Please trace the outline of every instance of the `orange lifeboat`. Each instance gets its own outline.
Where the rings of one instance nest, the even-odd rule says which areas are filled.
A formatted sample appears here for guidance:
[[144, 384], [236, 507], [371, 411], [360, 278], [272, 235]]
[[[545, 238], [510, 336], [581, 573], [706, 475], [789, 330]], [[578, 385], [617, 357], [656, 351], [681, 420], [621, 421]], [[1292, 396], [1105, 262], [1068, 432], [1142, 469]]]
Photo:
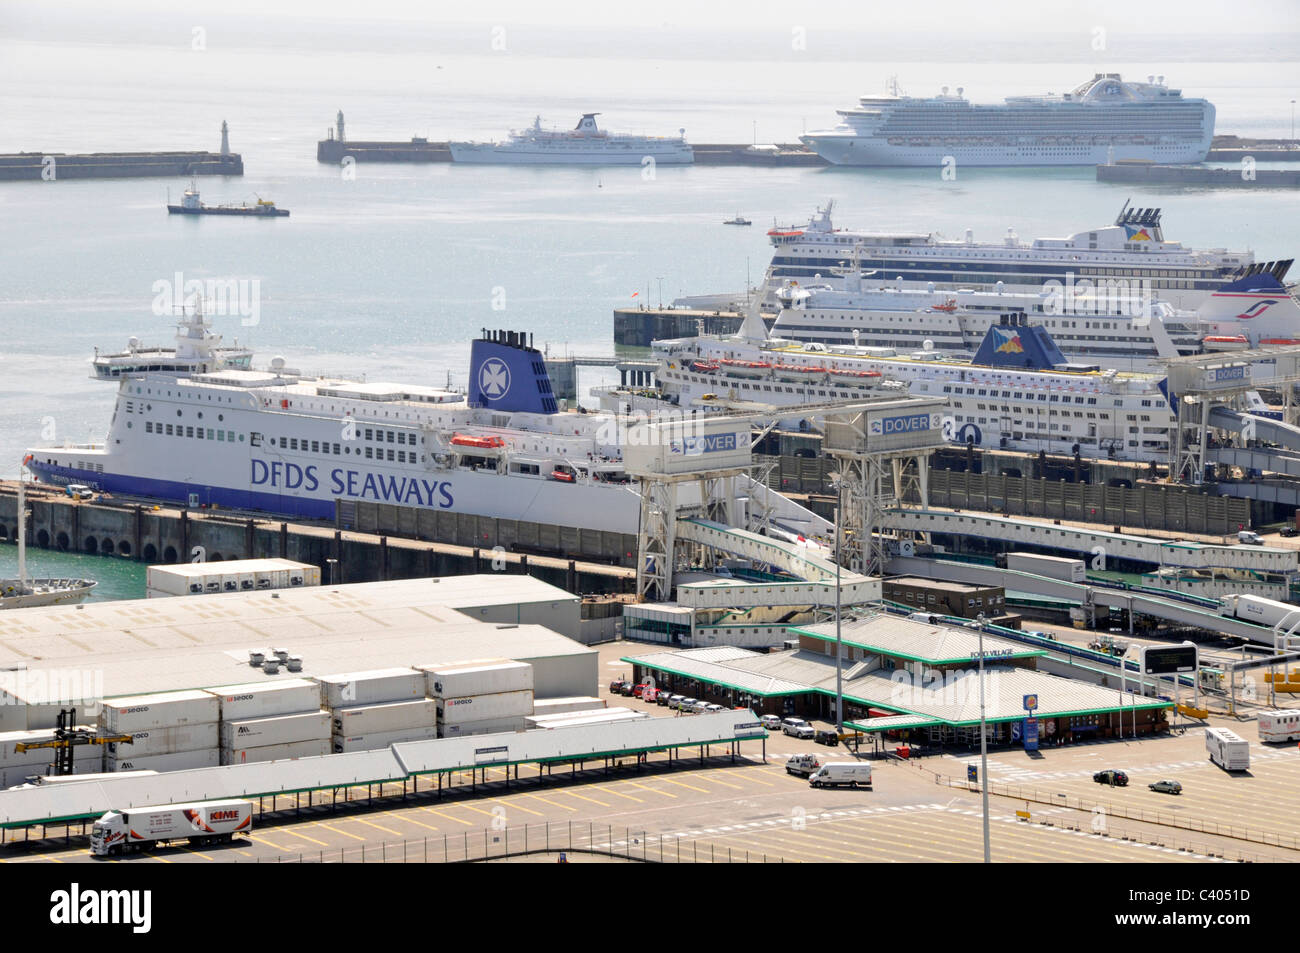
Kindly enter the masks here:
[[498, 449], [505, 446], [505, 440], [499, 436], [478, 436], [456, 433], [449, 442], [456, 446], [467, 447], [479, 449]]

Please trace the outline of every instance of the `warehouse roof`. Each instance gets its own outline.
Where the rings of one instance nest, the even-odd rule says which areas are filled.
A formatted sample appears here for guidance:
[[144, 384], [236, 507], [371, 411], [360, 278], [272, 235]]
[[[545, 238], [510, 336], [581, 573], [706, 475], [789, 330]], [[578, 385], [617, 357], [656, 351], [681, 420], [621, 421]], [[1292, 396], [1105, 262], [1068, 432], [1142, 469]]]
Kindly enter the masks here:
[[[763, 654], [732, 648], [733, 655], [718, 656], [719, 649], [687, 650], [624, 658], [631, 663], [762, 696], [812, 693], [835, 695], [836, 671], [833, 657], [806, 650]], [[1053, 717], [1113, 712], [1121, 709], [1172, 707], [1169, 703], [1028, 669], [985, 664], [986, 718], [992, 722], [1024, 719], [1024, 696], [1038, 695], [1038, 717]], [[974, 669], [951, 673], [933, 685], [924, 681], [914, 687], [905, 671], [863, 670], [866, 662], [845, 663], [842, 676], [843, 694], [849, 701], [956, 726], [979, 723], [979, 677]], [[870, 719], [855, 727], [869, 728]]]
[[221, 574], [251, 573], [282, 570], [316, 569], [315, 565], [278, 558], [257, 558], [253, 559], [226, 560], [209, 562], [152, 565], [148, 568], [154, 571], [187, 578], [204, 577]]
[[[329, 628], [294, 619], [295, 625], [255, 627], [226, 617], [204, 624], [201, 641], [185, 638], [191, 631], [165, 630], [169, 636], [162, 645], [94, 651], [95, 643], [73, 663], [76, 669], [103, 675], [97, 693], [106, 698], [155, 692], [216, 687], [237, 683], [277, 681], [369, 670], [447, 664], [502, 657], [523, 661], [596, 655], [595, 651], [539, 625], [503, 625], [473, 622], [453, 613], [445, 624], [430, 625], [432, 613], [410, 608], [346, 614], [339, 620], [331, 616]], [[39, 677], [46, 672], [62, 672], [70, 667], [67, 658], [28, 661], [25, 672], [0, 673], [0, 688], [33, 704], [44, 703], [43, 691], [50, 683]], [[268, 675], [248, 664], [249, 648], [282, 647], [303, 658], [303, 672]], [[145, 634], [156, 637], [154, 630], [144, 629]]]
[[[841, 621], [841, 640], [848, 645], [885, 655], [936, 665], [970, 661], [977, 658], [981, 640], [976, 630], [951, 625], [933, 624], [885, 613], [874, 613], [866, 617]], [[1029, 658], [1042, 656], [1044, 652], [1009, 640], [985, 634], [982, 639], [985, 658]], [[831, 641], [835, 640], [835, 622], [792, 628], [791, 632]]]
[[0, 666], [56, 659], [84, 658], [88, 654], [134, 652], [143, 649], [168, 649], [238, 640], [241, 645], [289, 644], [319, 635], [429, 630], [431, 623], [462, 623], [466, 618], [459, 610], [486, 606], [576, 601], [578, 597], [527, 575], [486, 574], [237, 593], [226, 593], [16, 609], [0, 613]]

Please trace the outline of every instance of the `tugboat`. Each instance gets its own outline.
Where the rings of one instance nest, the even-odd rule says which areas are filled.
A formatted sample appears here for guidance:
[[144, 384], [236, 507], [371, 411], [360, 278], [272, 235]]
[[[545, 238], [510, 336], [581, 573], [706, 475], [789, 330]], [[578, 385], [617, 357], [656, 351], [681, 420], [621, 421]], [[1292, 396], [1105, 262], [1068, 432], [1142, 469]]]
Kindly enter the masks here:
[[726, 220], [722, 223], [726, 225], [747, 226], [752, 225], [752, 221], [745, 218], [738, 213], [737, 216], [730, 220]]
[[168, 214], [205, 215], [233, 215], [263, 217], [289, 217], [289, 210], [276, 208], [275, 202], [258, 198], [255, 205], [226, 205], [210, 206], [202, 204], [196, 184], [192, 181], [189, 188], [185, 191], [180, 205], [167, 204]]
[[[87, 579], [26, 578], [26, 522], [25, 483], [20, 472], [18, 488], [18, 577], [0, 579], [0, 610], [78, 602], [86, 598], [98, 583]], [[23, 461], [24, 468], [32, 458], [30, 454]]]

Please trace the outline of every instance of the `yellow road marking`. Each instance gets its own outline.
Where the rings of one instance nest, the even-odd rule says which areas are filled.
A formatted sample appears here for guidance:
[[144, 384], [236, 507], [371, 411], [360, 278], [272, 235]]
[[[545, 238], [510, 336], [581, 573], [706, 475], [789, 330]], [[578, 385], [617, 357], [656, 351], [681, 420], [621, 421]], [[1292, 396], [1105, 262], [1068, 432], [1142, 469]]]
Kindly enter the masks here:
[[269, 846], [278, 851], [286, 851], [289, 849], [276, 844], [272, 841], [262, 836], [249, 834], [250, 840]]
[[473, 826], [472, 822], [451, 815], [431, 807], [420, 807], [421, 810], [436, 814], [447, 819], [466, 826]]
[[674, 799], [678, 797], [676, 794], [656, 788], [653, 788], [630, 779], [625, 779], [625, 783], [629, 784], [644, 790], [650, 793], [660, 794]]
[[181, 849], [198, 856], [210, 862], [214, 859], [209, 856], [184, 845], [180, 845]]
[[578, 808], [549, 799], [537, 794], [529, 793], [525, 793], [520, 796], [533, 798], [561, 809], [572, 812], [576, 812]]
[[395, 836], [401, 836], [400, 832], [364, 819], [359, 817], [347, 818], [354, 822], [362, 823]]
[[516, 803], [513, 799], [509, 800], [502, 798], [492, 798], [487, 801], [500, 804], [511, 809], [515, 809], [538, 816], [545, 816], [542, 812], [536, 811]]
[[705, 794], [713, 793], [704, 788], [696, 787], [674, 779], [665, 777], [660, 779], [667, 783], [671, 783]]
[[332, 832], [364, 842], [365, 838], [355, 834], [334, 827], [323, 822], [317, 822], [322, 827]]

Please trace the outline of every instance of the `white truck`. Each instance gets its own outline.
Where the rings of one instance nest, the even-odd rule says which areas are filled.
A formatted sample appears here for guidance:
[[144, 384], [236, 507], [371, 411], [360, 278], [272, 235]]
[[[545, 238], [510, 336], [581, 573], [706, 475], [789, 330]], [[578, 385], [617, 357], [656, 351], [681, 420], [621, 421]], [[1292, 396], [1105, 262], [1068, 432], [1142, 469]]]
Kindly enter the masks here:
[[1266, 626], [1272, 627], [1280, 624], [1288, 628], [1300, 619], [1300, 606], [1247, 594], [1231, 594], [1221, 598], [1219, 614]]
[[1300, 740], [1300, 710], [1284, 710], [1261, 711], [1258, 716], [1258, 725], [1259, 741], [1267, 743], [1282, 743]]
[[1010, 571], [1022, 572], [1075, 583], [1087, 582], [1085, 561], [1081, 559], [1012, 552], [1006, 555], [1006, 568]]
[[240, 798], [135, 808], [124, 811], [109, 811], [93, 824], [90, 839], [92, 856], [103, 856], [142, 850], [153, 845], [173, 840], [188, 839], [192, 844], [201, 845], [231, 841], [236, 833], [249, 833], [252, 828], [252, 802]]
[[809, 783], [811, 787], [847, 786], [855, 789], [859, 787], [872, 787], [872, 768], [870, 763], [862, 762], [828, 762], [809, 775]]
[[1228, 729], [1218, 728], [1208, 728], [1205, 733], [1207, 750], [1211, 761], [1226, 771], [1239, 771], [1248, 769], [1250, 760], [1249, 751], [1249, 743]]

